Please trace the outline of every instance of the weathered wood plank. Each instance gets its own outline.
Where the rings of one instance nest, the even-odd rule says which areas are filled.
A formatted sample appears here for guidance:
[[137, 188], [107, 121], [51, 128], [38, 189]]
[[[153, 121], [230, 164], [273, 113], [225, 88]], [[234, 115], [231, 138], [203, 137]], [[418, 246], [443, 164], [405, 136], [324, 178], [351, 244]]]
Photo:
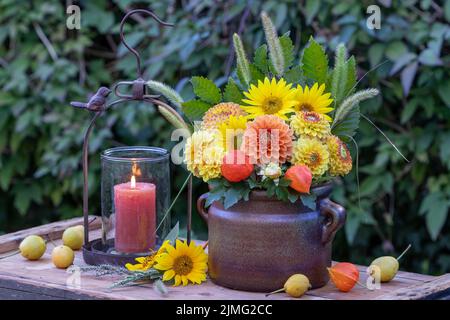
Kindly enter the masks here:
[[450, 274], [446, 274], [442, 276], [436, 277], [432, 280], [430, 280], [405, 288], [400, 288], [388, 294], [382, 296], [381, 298], [387, 300], [413, 300], [424, 299], [437, 293], [448, 292], [450, 288]]
[[[169, 295], [162, 297], [152, 288], [152, 284], [145, 284], [110, 290], [109, 286], [119, 277], [113, 276], [98, 278], [90, 274], [81, 274], [79, 287], [74, 287], [65, 283], [71, 275], [64, 270], [56, 269], [51, 262], [51, 252], [53, 244], [49, 243], [47, 251], [39, 261], [29, 261], [17, 254], [0, 260], [0, 298], [25, 299], [33, 299], [37, 298], [48, 299], [154, 299], [211, 300], [237, 300], [260, 299], [264, 300], [283, 299], [291, 299], [284, 293], [278, 294], [267, 297], [261, 293], [243, 292], [217, 286], [210, 280], [200, 285], [184, 287], [169, 287]], [[450, 285], [449, 275], [438, 277], [417, 274], [400, 271], [391, 283], [381, 284], [381, 289], [371, 291], [361, 286], [356, 286], [350, 293], [341, 293], [329, 282], [325, 287], [309, 291], [302, 299], [311, 300], [326, 300], [330, 299], [347, 300], [374, 299], [420, 299], [447, 290]], [[51, 228], [47, 225], [40, 228], [29, 229], [25, 232], [17, 232], [14, 239], [20, 239], [29, 234], [45, 234], [51, 232], [60, 236], [66, 226], [79, 224], [81, 220], [75, 221], [70, 224], [59, 224], [58, 228]], [[358, 266], [361, 274], [360, 282], [365, 284], [367, 277], [365, 266]], [[100, 230], [95, 226], [90, 232], [90, 239], [100, 238]], [[84, 265], [80, 251], [77, 251], [74, 265]], [[54, 242], [57, 246], [62, 241], [53, 235]]]
[[[26, 236], [31, 235], [38, 235], [42, 236], [46, 240], [52, 240], [61, 238], [62, 234], [66, 228], [77, 225], [83, 224], [83, 218], [76, 218], [52, 223], [44, 225], [18, 231], [13, 233], [7, 234], [0, 236], [0, 254], [18, 249], [20, 243]], [[90, 216], [89, 219], [90, 223], [89, 226], [90, 230], [94, 230], [101, 227], [101, 221], [100, 217], [94, 216]]]

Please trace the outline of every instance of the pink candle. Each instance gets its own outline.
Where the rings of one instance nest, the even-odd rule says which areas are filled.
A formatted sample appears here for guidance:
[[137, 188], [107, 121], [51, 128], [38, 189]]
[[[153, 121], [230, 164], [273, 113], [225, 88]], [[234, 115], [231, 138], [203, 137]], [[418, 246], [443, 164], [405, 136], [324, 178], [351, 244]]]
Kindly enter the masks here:
[[135, 178], [133, 175], [130, 182], [119, 184], [114, 186], [114, 199], [116, 219], [115, 234], [115, 249], [120, 252], [125, 253], [131, 253], [146, 252], [155, 247], [156, 238], [155, 234], [156, 226], [156, 207], [155, 203], [156, 195], [156, 189], [155, 185], [151, 183], [135, 182]]

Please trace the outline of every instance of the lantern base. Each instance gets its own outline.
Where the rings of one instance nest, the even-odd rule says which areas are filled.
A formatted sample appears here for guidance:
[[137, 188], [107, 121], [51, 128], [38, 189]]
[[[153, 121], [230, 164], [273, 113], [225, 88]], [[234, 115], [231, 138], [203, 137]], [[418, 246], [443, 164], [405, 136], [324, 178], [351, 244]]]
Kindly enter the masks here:
[[121, 266], [125, 266], [126, 263], [136, 263], [135, 258], [143, 256], [143, 254], [141, 253], [125, 254], [114, 251], [114, 239], [107, 240], [106, 245], [102, 243], [102, 239], [96, 239], [82, 246], [83, 258], [86, 264], [93, 265], [98, 265], [105, 264]]

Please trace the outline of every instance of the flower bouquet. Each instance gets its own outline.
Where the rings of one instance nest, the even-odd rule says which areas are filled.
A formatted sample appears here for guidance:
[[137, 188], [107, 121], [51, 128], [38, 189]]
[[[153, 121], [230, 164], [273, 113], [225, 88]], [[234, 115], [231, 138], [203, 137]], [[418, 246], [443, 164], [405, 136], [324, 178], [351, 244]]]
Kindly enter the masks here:
[[279, 37], [269, 17], [263, 12], [261, 17], [267, 43], [257, 48], [250, 62], [239, 35], [235, 34], [233, 39], [237, 62], [236, 71], [222, 90], [212, 81], [203, 77], [193, 77], [191, 81], [196, 98], [181, 103], [183, 112], [194, 124], [194, 132], [186, 141], [184, 161], [189, 171], [209, 184], [210, 191], [200, 197], [197, 203], [198, 211], [208, 223], [209, 237], [209, 273], [212, 280], [221, 285], [233, 288], [254, 291], [267, 291], [279, 288], [292, 273], [306, 274], [313, 287], [320, 287], [328, 281], [327, 267], [331, 265], [331, 243], [335, 233], [345, 222], [345, 209], [328, 199], [333, 178], [348, 174], [352, 168], [352, 158], [346, 143], [351, 142], [359, 124], [359, 103], [378, 94], [376, 89], [357, 90], [356, 62], [353, 56], [349, 57], [345, 46], [340, 43], [336, 49], [334, 66], [330, 67], [324, 48], [311, 37], [302, 52], [299, 64], [295, 61], [294, 46], [288, 33]]

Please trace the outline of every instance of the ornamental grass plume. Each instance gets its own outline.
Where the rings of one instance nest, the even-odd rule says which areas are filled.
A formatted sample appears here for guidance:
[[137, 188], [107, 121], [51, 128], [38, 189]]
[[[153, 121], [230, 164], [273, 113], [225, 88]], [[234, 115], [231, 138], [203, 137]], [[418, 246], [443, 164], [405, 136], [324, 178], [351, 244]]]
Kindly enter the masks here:
[[250, 157], [251, 163], [258, 164], [267, 164], [271, 162], [282, 164], [289, 160], [292, 154], [293, 142], [293, 135], [292, 131], [284, 121], [275, 115], [264, 115], [256, 118], [247, 124], [247, 128], [244, 132], [242, 140], [241, 150]]

